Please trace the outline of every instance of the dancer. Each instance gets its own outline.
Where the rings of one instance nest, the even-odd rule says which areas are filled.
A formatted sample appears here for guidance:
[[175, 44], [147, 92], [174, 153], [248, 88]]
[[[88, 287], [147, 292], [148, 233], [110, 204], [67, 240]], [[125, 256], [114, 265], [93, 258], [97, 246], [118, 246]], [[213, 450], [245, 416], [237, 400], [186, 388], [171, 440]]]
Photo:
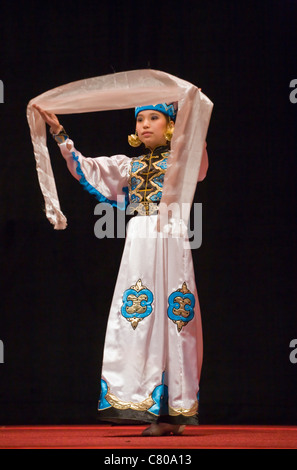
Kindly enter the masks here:
[[[199, 383], [202, 361], [202, 332], [200, 311], [190, 246], [187, 236], [187, 229], [181, 219], [170, 220], [166, 231], [159, 227], [158, 208], [161, 202], [163, 186], [177, 111], [177, 103], [163, 104], [142, 106], [135, 109], [136, 131], [127, 138], [133, 147], [144, 145], [145, 151], [135, 158], [119, 155], [108, 157], [86, 158], [78, 151], [60, 123], [56, 115], [48, 112], [37, 105], [33, 105], [48, 125], [73, 176], [100, 201], [116, 203], [118, 195], [129, 197], [130, 207], [139, 214], [128, 222], [126, 241], [110, 310], [106, 333], [101, 378], [101, 391], [98, 407], [100, 420], [126, 423], [145, 422], [151, 424], [143, 432], [143, 436], [159, 436], [165, 434], [182, 434], [187, 424], [198, 424]], [[205, 147], [199, 172], [198, 182], [205, 178], [208, 166], [207, 152]], [[97, 190], [88, 182], [96, 177]]]

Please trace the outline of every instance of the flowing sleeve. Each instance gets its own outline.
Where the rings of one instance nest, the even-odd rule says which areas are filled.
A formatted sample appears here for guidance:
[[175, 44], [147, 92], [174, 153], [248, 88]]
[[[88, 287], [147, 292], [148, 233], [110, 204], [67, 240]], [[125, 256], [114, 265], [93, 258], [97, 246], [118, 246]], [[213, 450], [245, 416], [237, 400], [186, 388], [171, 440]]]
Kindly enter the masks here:
[[208, 169], [209, 164], [207, 148], [207, 144], [205, 143], [204, 149], [202, 155], [201, 163], [198, 176], [198, 182], [202, 181], [206, 177]]
[[109, 203], [115, 207], [125, 209], [129, 201], [128, 188], [129, 172], [131, 159], [124, 155], [114, 155], [110, 157], [103, 156], [99, 157], [85, 157], [76, 149], [72, 140], [68, 139], [59, 145], [62, 155], [66, 161], [69, 170], [74, 177], [78, 180], [85, 190], [94, 196], [100, 202], [104, 202]]

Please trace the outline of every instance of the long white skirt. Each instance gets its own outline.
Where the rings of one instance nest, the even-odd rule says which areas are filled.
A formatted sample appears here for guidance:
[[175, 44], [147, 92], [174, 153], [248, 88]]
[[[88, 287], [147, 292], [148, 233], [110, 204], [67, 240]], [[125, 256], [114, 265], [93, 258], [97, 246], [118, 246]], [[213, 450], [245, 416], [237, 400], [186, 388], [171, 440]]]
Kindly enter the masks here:
[[200, 310], [196, 287], [191, 250], [186, 231], [181, 237], [157, 232], [157, 215], [133, 217], [128, 223], [126, 241], [107, 325], [101, 380], [101, 392], [98, 407], [99, 419], [120, 422], [124, 420], [144, 422], [170, 422], [176, 424], [198, 424], [198, 397], [203, 348]]

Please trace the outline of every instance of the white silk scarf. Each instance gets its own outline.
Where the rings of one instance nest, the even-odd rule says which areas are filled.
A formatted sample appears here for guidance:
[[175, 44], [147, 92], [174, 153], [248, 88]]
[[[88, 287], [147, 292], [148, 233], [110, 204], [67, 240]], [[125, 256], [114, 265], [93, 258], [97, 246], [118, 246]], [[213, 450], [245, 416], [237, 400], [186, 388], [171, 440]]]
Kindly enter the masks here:
[[187, 224], [191, 206], [193, 200], [213, 104], [197, 87], [190, 83], [162, 71], [145, 69], [118, 73], [90, 78], [72, 82], [48, 91], [30, 100], [27, 107], [27, 116], [36, 162], [36, 166], [39, 182], [44, 199], [46, 216], [56, 229], [65, 229], [67, 225], [66, 217], [61, 210], [47, 145], [46, 125], [38, 112], [32, 105], [37, 104], [49, 112], [57, 114], [70, 114], [125, 109], [164, 102], [178, 101], [178, 111], [173, 138], [171, 144], [171, 152], [163, 188], [161, 212], [170, 205], [172, 215], [182, 219]]

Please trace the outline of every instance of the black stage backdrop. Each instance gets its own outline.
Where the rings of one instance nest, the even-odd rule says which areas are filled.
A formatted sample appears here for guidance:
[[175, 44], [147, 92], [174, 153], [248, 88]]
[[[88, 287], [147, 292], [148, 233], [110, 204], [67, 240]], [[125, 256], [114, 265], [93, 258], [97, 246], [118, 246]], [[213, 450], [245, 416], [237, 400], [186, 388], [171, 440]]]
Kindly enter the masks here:
[[[200, 423], [205, 424], [297, 424], [296, 409], [297, 364], [291, 341], [297, 338], [296, 309], [296, 123], [297, 105], [291, 81], [297, 79], [296, 36], [297, 5], [295, 1], [214, 1], [158, 2], [149, 1], [65, 2], [1, 2], [1, 78], [4, 90], [4, 102], [0, 104], [1, 184], [1, 304], [0, 337], [4, 351], [4, 362], [0, 364], [0, 424], [96, 424], [96, 410], [100, 384], [100, 370], [107, 317], [124, 243], [123, 239], [97, 239], [94, 234], [96, 202], [69, 173], [55, 143], [49, 137], [49, 145], [61, 206], [68, 219], [68, 229], [56, 232], [45, 217], [26, 116], [26, 106], [30, 99], [56, 86], [84, 78], [135, 69], [152, 68], [167, 72], [196, 84], [215, 103], [207, 139], [210, 164], [207, 179], [199, 184], [194, 200], [203, 206], [203, 243], [193, 253], [204, 331], [204, 358], [200, 396]], [[61, 121], [83, 155], [136, 154], [127, 144], [127, 135], [134, 130], [133, 110], [61, 116]]]

